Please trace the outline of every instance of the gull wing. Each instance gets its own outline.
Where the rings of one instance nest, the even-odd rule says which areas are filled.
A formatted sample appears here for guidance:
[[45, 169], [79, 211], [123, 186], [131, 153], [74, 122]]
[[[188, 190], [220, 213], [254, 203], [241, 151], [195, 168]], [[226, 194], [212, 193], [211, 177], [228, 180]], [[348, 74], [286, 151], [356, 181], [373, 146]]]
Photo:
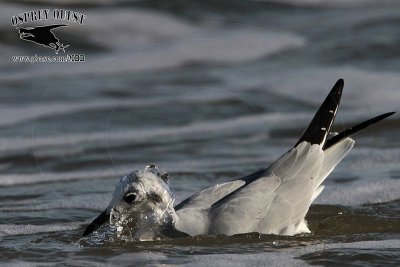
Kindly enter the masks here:
[[323, 147], [337, 112], [341, 97], [344, 84], [343, 79], [339, 79], [321, 105], [307, 128], [295, 146], [276, 161], [261, 176], [246, 180], [248, 182], [238, 189], [230, 193], [211, 206], [209, 211], [210, 229], [210, 234], [224, 234], [228, 235], [255, 231], [263, 233], [294, 234], [307, 212], [313, 196], [323, 163], [324, 157]]
[[205, 189], [183, 201], [175, 207], [180, 220], [177, 224], [177, 228], [192, 235], [205, 234], [223, 234], [230, 235], [249, 232], [271, 233], [275, 234], [288, 235], [309, 231], [304, 220], [306, 214], [312, 202], [323, 190], [322, 182], [354, 145], [354, 141], [348, 137], [365, 128], [395, 113], [393, 112], [382, 115], [355, 126], [327, 140], [327, 137], [337, 112], [343, 88], [343, 80], [339, 79], [320, 107], [309, 125], [296, 145], [267, 168], [233, 181]]
[[311, 199], [315, 188], [315, 181], [318, 176], [321, 169], [324, 157], [324, 153], [321, 146], [317, 145], [312, 145], [306, 142], [303, 142], [296, 147], [292, 149], [271, 165], [265, 176], [258, 179], [238, 189], [216, 203], [212, 205], [209, 211], [209, 234], [224, 234], [229, 235], [241, 233], [252, 232], [284, 234], [293, 234], [304, 217], [311, 203]]
[[267, 170], [266, 168], [235, 180], [216, 185], [205, 189], [191, 196], [184, 200], [174, 207], [176, 211], [187, 208], [209, 208], [213, 204], [232, 192], [253, 180], [257, 179], [264, 176]]
[[215, 186], [207, 188], [195, 194], [184, 200], [173, 208], [177, 211], [184, 209], [193, 208], [207, 208], [211, 206], [211, 205], [227, 195], [232, 192], [236, 190], [246, 183], [238, 179], [233, 181], [227, 182], [222, 184], [218, 184]]
[[207, 188], [191, 196], [183, 201], [175, 207], [176, 213], [175, 227], [180, 231], [187, 233], [192, 236], [195, 236], [209, 233], [209, 210], [212, 205], [243, 186], [252, 181], [264, 176], [267, 170], [267, 168], [235, 180]]
[[342, 94], [344, 83], [343, 79], [339, 79], [335, 84], [326, 98], [319, 108], [314, 117], [307, 128], [304, 132], [302, 136], [296, 144], [295, 146], [299, 145], [301, 142], [306, 141], [312, 144], [324, 144], [331, 127], [335, 118], [338, 108]]
[[[344, 84], [343, 79], [339, 79], [333, 87], [315, 115], [308, 127], [305, 131], [302, 136], [296, 144], [295, 147], [304, 141], [313, 144], [323, 144], [325, 141], [330, 128], [334, 120], [340, 101]], [[212, 187], [206, 189], [186, 199], [176, 206], [175, 209], [178, 210], [185, 208], [207, 208], [218, 201], [242, 187], [247, 185], [257, 180], [268, 176], [267, 172], [269, 168], [267, 168], [233, 181]], [[278, 167], [276, 164], [284, 164], [284, 160], [276, 161], [274, 168]]]

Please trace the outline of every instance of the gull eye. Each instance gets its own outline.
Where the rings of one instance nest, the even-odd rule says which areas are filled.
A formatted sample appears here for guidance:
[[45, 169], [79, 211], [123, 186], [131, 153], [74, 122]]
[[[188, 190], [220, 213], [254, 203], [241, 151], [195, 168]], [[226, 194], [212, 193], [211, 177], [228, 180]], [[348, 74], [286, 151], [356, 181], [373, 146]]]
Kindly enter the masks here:
[[137, 197], [136, 193], [130, 193], [125, 195], [124, 195], [123, 199], [126, 203], [131, 204], [135, 202], [137, 198]]

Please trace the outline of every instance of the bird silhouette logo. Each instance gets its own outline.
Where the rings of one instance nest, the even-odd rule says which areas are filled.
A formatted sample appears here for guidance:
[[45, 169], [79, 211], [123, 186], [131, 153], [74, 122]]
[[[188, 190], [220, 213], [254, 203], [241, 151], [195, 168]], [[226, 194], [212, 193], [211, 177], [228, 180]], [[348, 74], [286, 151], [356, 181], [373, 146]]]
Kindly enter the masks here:
[[68, 27], [64, 24], [56, 24], [54, 25], [40, 26], [34, 27], [20, 28], [16, 28], [20, 35], [20, 39], [36, 43], [37, 44], [42, 45], [51, 49], [55, 50], [56, 55], [61, 49], [65, 54], [65, 48], [69, 47], [69, 45], [63, 45], [52, 31], [53, 29], [61, 27]]

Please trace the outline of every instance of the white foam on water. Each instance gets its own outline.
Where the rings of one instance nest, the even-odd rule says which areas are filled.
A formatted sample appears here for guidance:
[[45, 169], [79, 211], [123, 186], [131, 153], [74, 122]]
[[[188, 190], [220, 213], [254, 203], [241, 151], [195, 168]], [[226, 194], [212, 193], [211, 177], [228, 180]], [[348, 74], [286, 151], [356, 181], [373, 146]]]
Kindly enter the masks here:
[[369, 204], [389, 202], [400, 198], [400, 179], [387, 179], [367, 181], [362, 179], [354, 182], [350, 185], [344, 186], [337, 186], [327, 185], [324, 190], [314, 203], [317, 204], [334, 204], [354, 206], [354, 205]]
[[103, 109], [108, 109], [111, 113], [114, 109], [123, 108], [144, 108], [155, 107], [162, 105], [175, 104], [181, 102], [187, 104], [191, 103], [196, 104], [207, 103], [211, 101], [220, 101], [232, 98], [232, 95], [230, 95], [225, 92], [217, 92], [213, 91], [209, 93], [186, 91], [185, 92], [173, 93], [169, 96], [153, 96], [150, 98], [120, 99], [102, 99], [90, 101], [52, 102], [43, 102], [30, 104], [26, 103], [22, 105], [9, 105], [5, 104], [0, 107], [0, 126], [11, 126], [15, 124], [27, 122], [33, 122], [36, 120], [55, 116], [58, 120], [63, 115], [93, 111]]
[[[141, 169], [145, 167], [137, 164], [131, 165], [123, 165], [113, 166], [110, 161], [110, 166], [93, 171], [85, 171], [53, 172], [45, 172], [25, 174], [0, 174], [0, 186], [7, 186], [24, 185], [51, 182], [58, 182], [80, 180], [92, 180], [110, 178], [115, 178], [116, 180], [120, 177], [136, 169]], [[201, 159], [191, 160], [193, 159], [182, 160], [177, 163], [173, 161], [166, 161], [160, 164], [164, 170], [168, 170], [169, 173], [202, 173], [214, 171], [219, 171], [223, 168], [229, 168], [229, 166], [239, 165], [262, 164], [268, 161], [272, 161], [274, 155], [271, 154], [259, 157], [232, 159], [221, 159], [216, 162], [213, 160], [207, 159]], [[19, 201], [11, 201], [16, 205], [25, 204], [29, 204], [31, 200], [23, 200]], [[36, 209], [40, 207], [34, 206], [30, 209]], [[0, 210], [10, 210], [7, 208], [0, 208]], [[59, 207], [57, 203], [54, 207]], [[3, 202], [1, 203], [5, 204], [8, 202]], [[85, 202], [83, 207], [81, 208], [85, 208]]]
[[[205, 255], [175, 256], [170, 254], [150, 251], [146, 252], [139, 252], [123, 253], [119, 255], [107, 258], [105, 263], [96, 263], [96, 266], [125, 265], [147, 265], [156, 266], [161, 265], [170, 266], [175, 257], [179, 257], [179, 266], [222, 266], [220, 267], [250, 266], [310, 266], [307, 262], [298, 258], [304, 255], [311, 253], [333, 250], [359, 249], [372, 250], [400, 249], [400, 240], [384, 240], [382, 241], [365, 241], [349, 243], [341, 243], [321, 244], [311, 245], [299, 248], [282, 249], [281, 251], [255, 253], [227, 254], [203, 254]], [[67, 263], [75, 265], [85, 265], [89, 262], [82, 260], [77, 260], [69, 259]], [[25, 262], [16, 262], [15, 266], [21, 266], [16, 263], [20, 263], [24, 266]], [[29, 262], [26, 266], [31, 266]]]
[[299, 259], [295, 259], [289, 252], [268, 252], [266, 253], [260, 253], [238, 254], [218, 254], [196, 255], [189, 258], [189, 262], [181, 266], [218, 266], [222, 267], [241, 266], [308, 266], [305, 262]]
[[156, 252], [154, 252], [149, 251], [149, 252], [125, 253], [117, 256], [111, 257], [107, 262], [112, 265], [145, 265], [145, 264], [158, 265], [158, 264], [163, 265], [165, 264], [160, 263], [160, 261], [165, 260], [169, 259], [167, 258], [169, 257], [164, 254]]
[[[117, 173], [115, 169], [107, 169], [99, 171], [83, 171], [60, 173], [46, 173], [22, 174], [0, 174], [0, 185], [4, 186], [17, 185], [39, 183], [61, 181], [66, 181], [88, 179], [98, 179], [102, 178], [115, 177]], [[125, 171], [129, 171], [127, 168]]]
[[[362, 70], [347, 66], [338, 67], [340, 66], [317, 68], [310, 66], [296, 66], [291, 69], [285, 67], [285, 71], [277, 69], [273, 71], [274, 75], [265, 76], [264, 83], [269, 85], [269, 90], [274, 91], [278, 94], [291, 99], [297, 99], [306, 103], [311, 103], [318, 107], [325, 96], [324, 92], [328, 92], [339, 78], [344, 78], [344, 88], [341, 106], [338, 115], [340, 120], [340, 114], [346, 114], [347, 118], [353, 118], [353, 114], [360, 115], [363, 113], [366, 118], [376, 113], [393, 111], [397, 110], [400, 99], [400, 90], [398, 90], [398, 84], [400, 84], [400, 76], [395, 72]], [[331, 65], [336, 65], [333, 61]]]
[[55, 232], [64, 231], [68, 231], [77, 230], [87, 222], [73, 222], [71, 223], [50, 224], [48, 225], [34, 225], [26, 224], [28, 225], [16, 224], [0, 224], [0, 238], [5, 236], [16, 235], [23, 235], [41, 233]]
[[[154, 97], [150, 99], [104, 100], [100, 100], [80, 102], [56, 102], [33, 104], [25, 104], [22, 106], [11, 106], [3, 105], [0, 109], [0, 126], [10, 126], [18, 123], [31, 122], [38, 119], [88, 111], [92, 111], [102, 109], [109, 109], [110, 113], [114, 108], [134, 107], [138, 108], [153, 107], [159, 105], [172, 104], [180, 101], [194, 103], [223, 100], [232, 97], [231, 95], [226, 93], [208, 94], [198, 94], [190, 92], [179, 94], [175, 93], [170, 96]], [[346, 79], [345, 90], [345, 96], [341, 105], [343, 108], [339, 113], [338, 120], [356, 120], [365, 119], [369, 116], [376, 115], [375, 113], [396, 110], [398, 101], [400, 103], [400, 94], [397, 89], [396, 84], [400, 83], [400, 78], [396, 75], [389, 73], [374, 74], [357, 71], [353, 69], [347, 72], [355, 72], [359, 75], [351, 75], [352, 79]], [[317, 106], [324, 96], [321, 93], [325, 87], [332, 83], [340, 76], [337, 71], [322, 71], [318, 70], [315, 74], [324, 82], [308, 79], [279, 79], [269, 78], [268, 82], [271, 86], [272, 90], [279, 94], [287, 94], [290, 99], [294, 97], [306, 102], [312, 102]], [[293, 96], [293, 88], [300, 90], [304, 93]], [[300, 73], [296, 73], [291, 75], [303, 75]], [[321, 82], [321, 87], [316, 86]], [[324, 77], [325, 74], [330, 77]]]
[[379, 1], [371, 0], [350, 0], [352, 1], [346, 0], [261, 0], [259, 1], [274, 3], [286, 4], [295, 6], [306, 7], [347, 7], [345, 8], [352, 7], [357, 7], [374, 6], [379, 5], [379, 6], [387, 4], [394, 4], [399, 3], [395, 0], [385, 0]]
[[103, 211], [107, 206], [111, 199], [111, 193], [107, 194], [92, 194], [76, 196], [72, 196], [67, 198], [61, 199], [57, 199], [43, 203], [43, 201], [32, 200], [14, 201], [3, 201], [0, 207], [0, 211], [8, 211], [12, 212], [27, 211], [40, 211], [56, 209], [87, 209], [94, 210]]
[[[392, 249], [396, 249], [400, 248], [400, 240], [385, 240], [383, 241], [367, 241], [348, 243], [319, 244], [296, 248], [283, 249], [279, 251], [257, 253], [225, 254], [211, 254], [186, 256], [180, 266], [225, 266], [229, 267], [236, 266], [309, 266], [307, 262], [298, 258], [304, 255], [316, 252], [343, 249]], [[155, 252], [142, 252], [134, 253], [126, 253], [110, 258], [107, 262], [110, 264], [162, 264], [173, 261], [173, 256]]]
[[[144, 107], [154, 105], [154, 103], [167, 103], [173, 101], [173, 97], [161, 97], [159, 98], [155, 97], [150, 100], [146, 99], [111, 100], [100, 100], [89, 102], [90, 101], [80, 102], [46, 102], [31, 104], [25, 104], [20, 106], [12, 105], [8, 106], [4, 104], [0, 109], [0, 126], [9, 126], [16, 124], [43, 118], [57, 116], [58, 119], [62, 115], [80, 112], [83, 112], [102, 109], [109, 109], [110, 113], [114, 108], [135, 107]], [[10, 114], [14, 114], [11, 117]]]
[[[32, 261], [28, 262], [24, 261], [13, 261], [15, 262], [4, 263], [0, 263], [0, 266], [5, 267], [27, 267], [48, 266], [54, 266], [54, 263], [50, 263], [36, 262]], [[83, 266], [85, 266], [84, 264]], [[89, 266], [88, 264], [87, 266]]]
[[71, 145], [83, 143], [88, 146], [90, 142], [97, 142], [99, 141], [107, 143], [114, 141], [135, 142], [140, 142], [159, 138], [172, 137], [191, 138], [207, 133], [207, 136], [218, 135], [223, 135], [230, 132], [227, 130], [234, 130], [239, 133], [246, 132], [254, 132], [258, 130], [262, 130], [266, 133], [266, 129], [277, 125], [281, 125], [283, 120], [289, 125], [294, 125], [300, 121], [310, 117], [308, 113], [287, 114], [283, 113], [270, 113], [258, 115], [250, 115], [212, 121], [204, 121], [196, 122], [181, 126], [150, 129], [139, 129], [133, 130], [117, 131], [110, 129], [104, 132], [83, 133], [75, 134], [62, 134], [58, 136], [21, 138], [21, 137], [12, 138], [6, 137], [0, 138], [0, 152], [8, 152], [31, 149], [35, 149], [50, 147], [59, 147], [61, 154], [69, 151]]
[[234, 266], [308, 266], [307, 262], [297, 258], [303, 255], [315, 252], [324, 251], [334, 249], [396, 249], [400, 248], [400, 240], [385, 240], [383, 241], [365, 241], [349, 243], [341, 243], [323, 244], [311, 245], [304, 247], [292, 249], [285, 249], [281, 252], [249, 253], [251, 254], [229, 254], [195, 255], [188, 258], [190, 261], [182, 266], [225, 266], [229, 267]]
[[[353, 149], [334, 170], [332, 176], [327, 178], [324, 190], [314, 203], [317, 204], [335, 204], [352, 206], [366, 204], [381, 203], [393, 201], [400, 198], [400, 179], [391, 177], [400, 170], [398, 164], [400, 157], [400, 151], [395, 148], [389, 148], [381, 149], [375, 148], [372, 143], [370, 148], [366, 146], [361, 148], [357, 146], [357, 137], [355, 137], [356, 145]], [[344, 178], [351, 178], [349, 181], [335, 182], [333, 176]]]
[[[400, 166], [399, 167], [400, 157], [400, 151], [396, 146], [390, 147], [386, 147], [382, 149], [375, 147], [374, 141], [374, 137], [373, 135], [369, 143], [365, 144], [364, 147], [357, 147], [356, 153], [354, 153], [351, 161], [349, 165], [349, 171], [356, 173], [365, 173], [364, 179], [371, 177], [375, 177], [382, 173], [386, 173], [391, 170], [398, 170]], [[357, 137], [353, 137], [355, 138], [357, 145]]]
[[179, 19], [166, 13], [141, 9], [129, 9], [113, 8], [112, 10], [106, 9], [93, 11], [87, 10], [85, 14], [92, 21], [82, 26], [77, 25], [74, 29], [84, 31], [86, 36], [94, 43], [108, 48], [121, 51], [130, 51], [133, 47], [141, 49], [148, 45], [153, 46], [160, 43], [178, 38], [183, 38], [194, 35], [200, 34], [202, 30], [190, 22]]

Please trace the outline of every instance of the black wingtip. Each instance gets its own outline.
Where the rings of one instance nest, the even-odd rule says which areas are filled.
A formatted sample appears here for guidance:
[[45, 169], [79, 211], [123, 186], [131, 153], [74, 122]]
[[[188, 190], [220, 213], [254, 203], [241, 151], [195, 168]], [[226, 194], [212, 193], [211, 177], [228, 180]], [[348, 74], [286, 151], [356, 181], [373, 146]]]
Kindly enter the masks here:
[[296, 144], [295, 147], [299, 144], [304, 141], [308, 142], [312, 144], [323, 144], [325, 141], [328, 133], [333, 122], [335, 118], [340, 101], [344, 85], [344, 79], [339, 79], [335, 84], [328, 95], [324, 101], [321, 105], [314, 117], [305, 131], [302, 136]]
[[370, 126], [386, 118], [391, 116], [397, 112], [388, 112], [363, 122], [352, 127], [338, 134], [327, 140], [323, 148], [325, 150], [337, 143], [348, 137], [349, 137]]

